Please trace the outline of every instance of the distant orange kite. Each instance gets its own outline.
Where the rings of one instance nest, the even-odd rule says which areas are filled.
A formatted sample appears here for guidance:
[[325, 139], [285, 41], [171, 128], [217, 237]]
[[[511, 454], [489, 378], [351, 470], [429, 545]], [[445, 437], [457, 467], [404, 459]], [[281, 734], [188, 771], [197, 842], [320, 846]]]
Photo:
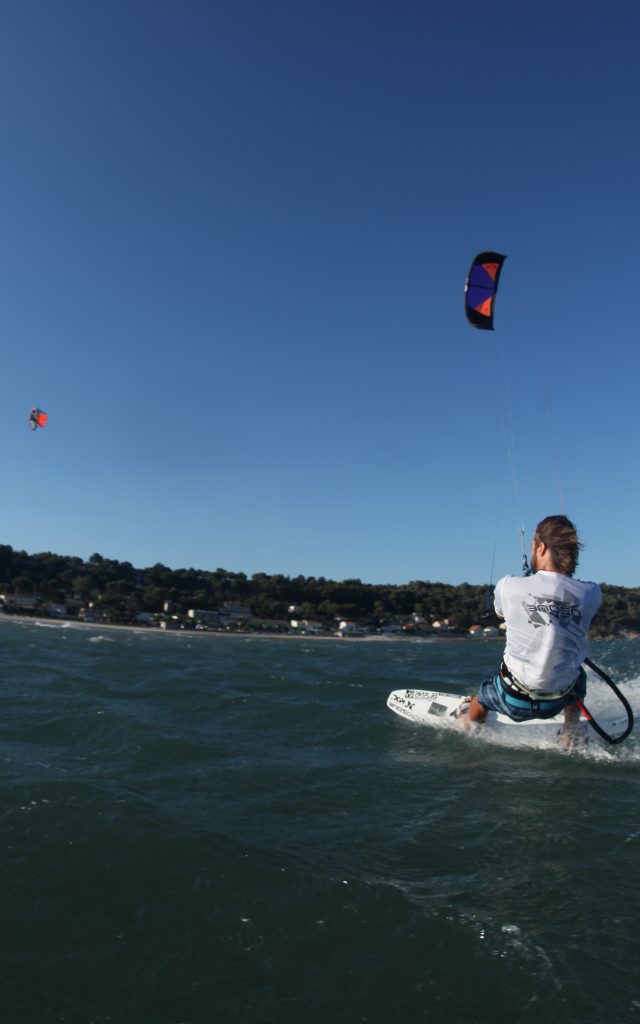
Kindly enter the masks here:
[[42, 428], [46, 425], [48, 418], [47, 413], [35, 407], [33, 407], [30, 412], [28, 423], [31, 430], [34, 431], [38, 428]]

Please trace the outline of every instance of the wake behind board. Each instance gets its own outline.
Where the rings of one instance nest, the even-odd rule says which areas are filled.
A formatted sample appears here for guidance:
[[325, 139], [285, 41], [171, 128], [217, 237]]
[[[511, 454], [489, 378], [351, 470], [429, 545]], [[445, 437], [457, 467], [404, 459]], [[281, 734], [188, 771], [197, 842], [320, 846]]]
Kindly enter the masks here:
[[[463, 696], [436, 691], [415, 689], [392, 691], [387, 700], [387, 706], [396, 714], [415, 723], [428, 725], [461, 729], [461, 725], [455, 714], [461, 703]], [[561, 712], [553, 719], [536, 719], [520, 723], [513, 721], [505, 715], [491, 711], [482, 724], [483, 733], [488, 730], [495, 734], [510, 735], [507, 731], [515, 729], [529, 740], [554, 740], [559, 734], [563, 724], [563, 716]], [[611, 735], [620, 734], [627, 725], [626, 716], [607, 719], [601, 723]], [[596, 737], [588, 725], [587, 719], [581, 716], [578, 727], [585, 737]]]

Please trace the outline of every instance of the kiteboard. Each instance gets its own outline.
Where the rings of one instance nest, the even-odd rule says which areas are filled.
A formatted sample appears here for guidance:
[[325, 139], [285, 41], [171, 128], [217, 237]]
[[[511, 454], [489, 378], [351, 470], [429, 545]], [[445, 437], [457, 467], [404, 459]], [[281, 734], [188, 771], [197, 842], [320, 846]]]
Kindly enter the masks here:
[[[445, 692], [417, 689], [391, 691], [386, 704], [395, 714], [417, 724], [462, 729], [458, 713], [463, 700], [463, 696]], [[535, 742], [548, 740], [552, 741], [560, 735], [563, 725], [562, 713], [551, 719], [534, 719], [523, 722], [515, 722], [505, 715], [490, 710], [481, 726], [483, 734], [487, 732], [511, 737], [515, 728], [519, 736]], [[610, 735], [620, 734], [627, 725], [627, 717], [622, 716], [605, 719], [601, 723]], [[576, 739], [596, 738], [595, 734], [589, 727], [587, 719], [582, 714], [576, 726]]]

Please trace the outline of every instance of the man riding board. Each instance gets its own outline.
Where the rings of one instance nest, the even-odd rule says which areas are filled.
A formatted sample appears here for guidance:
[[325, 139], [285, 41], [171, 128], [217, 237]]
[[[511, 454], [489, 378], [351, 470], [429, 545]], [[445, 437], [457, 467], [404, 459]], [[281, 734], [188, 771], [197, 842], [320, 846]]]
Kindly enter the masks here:
[[502, 713], [517, 722], [541, 718], [551, 718], [564, 710], [564, 733], [567, 746], [580, 713], [576, 700], [583, 702], [586, 694], [586, 675], [582, 665], [587, 653], [589, 626], [603, 599], [598, 584], [573, 579], [581, 545], [574, 525], [564, 514], [544, 518], [536, 528], [531, 545], [531, 577], [506, 576], [500, 579], [495, 588], [494, 603], [496, 614], [506, 621], [506, 645], [500, 670], [482, 683], [478, 693], [461, 710], [465, 729], [469, 722], [482, 722], [490, 710]]

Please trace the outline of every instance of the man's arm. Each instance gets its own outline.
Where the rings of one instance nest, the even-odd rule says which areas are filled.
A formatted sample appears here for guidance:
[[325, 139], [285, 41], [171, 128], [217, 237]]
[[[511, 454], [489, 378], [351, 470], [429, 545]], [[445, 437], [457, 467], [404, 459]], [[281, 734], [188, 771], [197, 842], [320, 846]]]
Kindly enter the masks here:
[[497, 582], [494, 592], [494, 608], [496, 615], [500, 618], [504, 618], [503, 607], [503, 587], [505, 576]]

